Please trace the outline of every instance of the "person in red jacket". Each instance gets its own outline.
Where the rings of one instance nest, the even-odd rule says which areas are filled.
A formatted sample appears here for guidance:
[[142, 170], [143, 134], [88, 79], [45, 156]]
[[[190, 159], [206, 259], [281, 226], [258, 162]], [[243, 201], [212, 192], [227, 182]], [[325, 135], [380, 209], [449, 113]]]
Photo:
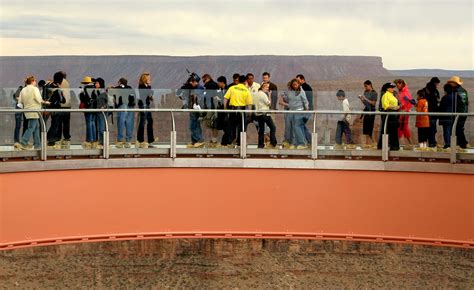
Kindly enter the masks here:
[[[428, 147], [427, 143], [430, 132], [430, 120], [428, 115], [417, 115], [416, 118], [416, 126], [418, 129], [418, 138], [419, 146], [420, 150], [427, 150]], [[418, 99], [417, 97], [417, 101], [416, 112], [428, 112], [428, 102], [426, 98], [426, 94], [425, 90], [419, 90], [417, 93]]]
[[[394, 82], [398, 90], [398, 98], [400, 105], [400, 112], [409, 112], [412, 108], [416, 101], [413, 99], [405, 81], [401, 79], [395, 79]], [[405, 115], [401, 115], [399, 119], [400, 124], [398, 130], [398, 136], [400, 140], [404, 136], [407, 140], [410, 145], [404, 148], [406, 149], [412, 149], [411, 132], [409, 128], [409, 116]]]

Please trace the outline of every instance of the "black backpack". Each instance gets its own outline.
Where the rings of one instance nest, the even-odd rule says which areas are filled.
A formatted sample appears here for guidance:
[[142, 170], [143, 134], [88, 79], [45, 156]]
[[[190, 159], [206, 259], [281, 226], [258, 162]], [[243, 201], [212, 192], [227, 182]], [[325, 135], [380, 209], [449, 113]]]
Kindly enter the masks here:
[[19, 108], [18, 105], [18, 101], [21, 91], [23, 88], [23, 86], [19, 86], [15, 92], [14, 92], [12, 96], [13, 100], [15, 103], [15, 107], [18, 108]]

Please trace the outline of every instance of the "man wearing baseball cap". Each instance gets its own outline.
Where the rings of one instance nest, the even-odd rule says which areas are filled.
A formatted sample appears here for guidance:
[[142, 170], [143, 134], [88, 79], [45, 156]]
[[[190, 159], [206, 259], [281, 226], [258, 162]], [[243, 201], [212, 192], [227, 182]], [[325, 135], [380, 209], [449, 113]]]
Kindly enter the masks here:
[[[396, 85], [392, 83], [387, 83], [383, 85], [382, 90], [386, 90], [381, 99], [382, 109], [387, 112], [394, 112], [399, 111], [400, 107], [398, 99], [394, 96], [393, 92]], [[399, 150], [399, 141], [398, 134], [399, 120], [397, 115], [388, 115], [387, 126], [387, 132], [385, 133], [389, 135], [389, 145], [390, 149], [395, 151]]]

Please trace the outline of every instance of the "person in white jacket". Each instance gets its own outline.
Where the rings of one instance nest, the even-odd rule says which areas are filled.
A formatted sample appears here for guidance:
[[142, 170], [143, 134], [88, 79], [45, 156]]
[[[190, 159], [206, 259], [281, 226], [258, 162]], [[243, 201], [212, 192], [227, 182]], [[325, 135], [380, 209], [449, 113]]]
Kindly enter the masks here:
[[271, 102], [269, 98], [271, 92], [269, 89], [269, 83], [263, 83], [258, 92], [253, 95], [253, 99], [255, 107], [257, 111], [256, 115], [256, 119], [258, 123], [258, 148], [265, 148], [264, 138], [265, 132], [265, 125], [267, 125], [270, 130], [270, 145], [266, 148], [273, 148], [277, 145], [276, 134], [276, 127], [272, 119], [271, 115], [260, 111], [269, 111], [270, 109]]
[[[19, 98], [19, 104], [25, 109], [41, 109], [43, 104], [49, 104], [49, 102], [42, 99], [41, 94], [36, 84], [37, 84], [36, 80], [34, 76], [28, 76], [25, 81], [25, 87], [21, 90]], [[32, 136], [34, 141], [34, 149], [40, 149], [41, 145], [40, 135], [40, 131], [39, 114], [36, 112], [24, 112], [25, 116], [28, 121], [28, 128], [24, 133], [17, 148], [17, 149], [22, 150], [29, 149], [28, 143]]]

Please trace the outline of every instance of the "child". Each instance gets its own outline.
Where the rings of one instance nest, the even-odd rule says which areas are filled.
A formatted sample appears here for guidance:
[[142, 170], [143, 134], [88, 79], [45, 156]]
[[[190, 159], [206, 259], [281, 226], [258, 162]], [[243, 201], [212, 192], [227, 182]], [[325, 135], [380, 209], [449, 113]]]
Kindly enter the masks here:
[[350, 111], [350, 105], [348, 101], [345, 96], [345, 92], [343, 90], [339, 90], [336, 95], [339, 101], [341, 101], [342, 109], [343, 112], [346, 112], [341, 120], [339, 120], [337, 124], [336, 137], [336, 142], [339, 147], [342, 143], [342, 135], [344, 132], [346, 139], [346, 144], [351, 144], [347, 147], [351, 150], [354, 146], [352, 144], [352, 140], [350, 126], [351, 116], [346, 113]]
[[[420, 150], [425, 150], [428, 148], [427, 144], [430, 127], [429, 116], [427, 115], [416, 115], [416, 126], [418, 129], [418, 136], [419, 146]], [[416, 112], [428, 112], [428, 103], [426, 99], [425, 91], [420, 89], [417, 93], [418, 98], [417, 99], [418, 102], [416, 108]]]

